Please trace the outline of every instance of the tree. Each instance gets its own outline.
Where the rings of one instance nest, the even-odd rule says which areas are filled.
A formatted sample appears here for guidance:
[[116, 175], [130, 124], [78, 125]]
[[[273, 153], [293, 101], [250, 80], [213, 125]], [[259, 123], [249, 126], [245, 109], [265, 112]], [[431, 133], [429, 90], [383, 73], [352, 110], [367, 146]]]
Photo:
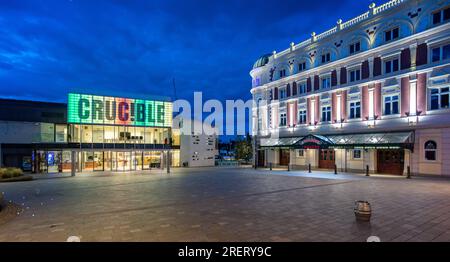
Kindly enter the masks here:
[[253, 154], [252, 146], [252, 142], [251, 137], [247, 134], [245, 138], [238, 138], [236, 142], [236, 159], [240, 160], [244, 160], [248, 163], [251, 159]]

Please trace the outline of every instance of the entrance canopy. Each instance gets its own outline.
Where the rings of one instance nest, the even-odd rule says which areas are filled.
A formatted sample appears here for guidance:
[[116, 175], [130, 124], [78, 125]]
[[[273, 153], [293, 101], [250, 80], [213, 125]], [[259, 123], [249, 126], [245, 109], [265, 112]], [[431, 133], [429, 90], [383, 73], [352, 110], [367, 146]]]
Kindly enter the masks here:
[[406, 132], [396, 132], [374, 133], [355, 134], [337, 135], [320, 135], [310, 134], [306, 136], [274, 139], [275, 138], [267, 139], [261, 139], [261, 147], [280, 147], [301, 149], [306, 148], [315, 148], [319, 149], [332, 148], [365, 148], [388, 149], [403, 148], [412, 150], [414, 142], [414, 131], [408, 131]]

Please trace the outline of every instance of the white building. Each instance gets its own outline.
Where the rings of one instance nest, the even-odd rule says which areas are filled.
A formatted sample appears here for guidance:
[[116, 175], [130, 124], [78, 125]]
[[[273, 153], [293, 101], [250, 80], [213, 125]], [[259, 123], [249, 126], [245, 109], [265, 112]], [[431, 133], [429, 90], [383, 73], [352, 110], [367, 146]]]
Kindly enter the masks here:
[[183, 119], [177, 116], [173, 121], [173, 127], [174, 137], [179, 136], [180, 152], [180, 162], [181, 166], [192, 167], [198, 167], [215, 166], [215, 158], [218, 153], [217, 142], [218, 144], [217, 135], [217, 128], [214, 128], [206, 124], [202, 126], [202, 122], [197, 120]]
[[293, 165], [303, 169], [309, 164], [314, 168], [339, 169], [345, 171], [362, 171], [369, 167], [370, 172], [393, 174], [404, 174], [410, 168], [412, 174], [423, 174], [450, 175], [450, 117], [449, 100], [450, 76], [450, 0], [393, 0], [379, 6], [370, 5], [368, 11], [349, 21], [338, 20], [337, 24], [328, 31], [318, 34], [312, 33], [310, 38], [298, 44], [292, 43], [288, 49], [263, 56], [255, 64], [250, 73], [252, 80], [251, 94], [258, 105], [253, 108], [253, 135], [257, 137], [256, 166], [266, 166], [270, 163], [278, 165]]

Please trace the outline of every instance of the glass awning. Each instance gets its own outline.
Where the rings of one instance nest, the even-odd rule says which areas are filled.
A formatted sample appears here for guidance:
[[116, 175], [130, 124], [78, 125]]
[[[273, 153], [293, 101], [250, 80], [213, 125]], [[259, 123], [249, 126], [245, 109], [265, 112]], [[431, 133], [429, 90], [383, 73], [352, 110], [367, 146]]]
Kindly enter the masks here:
[[412, 131], [408, 132], [400, 132], [378, 133], [357, 134], [341, 135], [335, 135], [327, 136], [332, 142], [334, 147], [358, 147], [356, 146], [365, 147], [405, 147], [405, 145], [414, 144], [413, 132]]
[[276, 138], [261, 139], [261, 147], [279, 147], [302, 148], [312, 148], [316, 143], [318, 148], [359, 148], [357, 147], [366, 148], [408, 148], [412, 149], [414, 142], [414, 131], [408, 131], [406, 132], [396, 132], [374, 133], [355, 134], [337, 135], [310, 135], [302, 137]]
[[261, 147], [290, 147], [292, 146], [302, 138], [303, 137], [294, 137], [290, 138], [279, 138], [277, 139], [275, 138], [261, 139]]

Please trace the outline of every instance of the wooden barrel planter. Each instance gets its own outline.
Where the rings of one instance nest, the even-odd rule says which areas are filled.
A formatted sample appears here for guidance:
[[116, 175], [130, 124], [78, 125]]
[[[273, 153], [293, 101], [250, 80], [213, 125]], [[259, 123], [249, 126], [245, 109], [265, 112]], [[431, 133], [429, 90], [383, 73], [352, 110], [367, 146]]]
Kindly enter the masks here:
[[371, 206], [369, 202], [365, 201], [356, 201], [354, 210], [355, 216], [357, 221], [363, 221], [367, 222], [370, 221], [371, 215]]

